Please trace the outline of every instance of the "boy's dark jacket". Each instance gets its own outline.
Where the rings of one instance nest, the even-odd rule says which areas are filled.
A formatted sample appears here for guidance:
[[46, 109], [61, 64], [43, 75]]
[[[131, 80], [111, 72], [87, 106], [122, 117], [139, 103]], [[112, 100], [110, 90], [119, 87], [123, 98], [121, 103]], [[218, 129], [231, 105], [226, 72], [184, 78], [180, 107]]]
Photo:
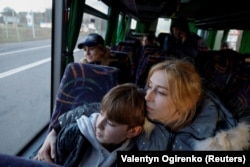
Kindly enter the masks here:
[[73, 123], [69, 125], [62, 128], [58, 134], [56, 145], [56, 163], [65, 166], [70, 167], [79, 166], [79, 164], [84, 163], [83, 167], [84, 166], [101, 166], [105, 167], [116, 166], [116, 157], [117, 151], [127, 151], [133, 149], [135, 145], [134, 141], [129, 139], [125, 141], [120, 145], [115, 148], [111, 151], [108, 150], [101, 145], [98, 141], [95, 136], [95, 123], [97, 118], [99, 114], [94, 112], [91, 116], [87, 117], [83, 115], [80, 119], [77, 119], [77, 123]]

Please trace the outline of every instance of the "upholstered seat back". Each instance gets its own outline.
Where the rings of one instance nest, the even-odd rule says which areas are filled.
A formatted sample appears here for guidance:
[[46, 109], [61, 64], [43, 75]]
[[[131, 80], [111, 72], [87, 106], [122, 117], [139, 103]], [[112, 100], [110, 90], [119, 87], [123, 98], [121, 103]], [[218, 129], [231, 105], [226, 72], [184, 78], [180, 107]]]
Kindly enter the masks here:
[[62, 114], [70, 110], [86, 103], [95, 102], [100, 102], [102, 98], [106, 93], [109, 89], [118, 84], [118, 69], [114, 67], [90, 64], [74, 63], [70, 63], [66, 68], [58, 90], [56, 98], [53, 112], [50, 123], [50, 128], [56, 122], [58, 117]]

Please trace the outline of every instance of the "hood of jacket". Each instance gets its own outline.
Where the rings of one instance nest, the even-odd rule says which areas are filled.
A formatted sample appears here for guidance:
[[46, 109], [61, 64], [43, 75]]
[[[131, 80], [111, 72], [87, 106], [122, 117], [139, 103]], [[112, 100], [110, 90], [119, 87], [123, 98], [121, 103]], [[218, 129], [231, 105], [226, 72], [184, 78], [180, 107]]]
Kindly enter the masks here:
[[216, 151], [220, 150], [227, 151], [236, 151], [249, 150], [250, 134], [250, 126], [249, 124], [245, 122], [240, 122], [236, 127], [226, 130], [222, 130], [216, 133], [216, 135], [212, 137], [209, 137], [203, 140], [196, 140], [194, 143], [194, 150], [200, 151], [207, 150]]
[[120, 147], [111, 152], [109, 151], [101, 145], [98, 141], [95, 136], [95, 123], [99, 114], [100, 113], [94, 113], [89, 117], [88, 117], [84, 115], [77, 120], [77, 123], [79, 128], [81, 132], [90, 143], [91, 145], [85, 154], [86, 158], [80, 163], [84, 166], [92, 166], [94, 165], [92, 164], [97, 164], [93, 166], [97, 166], [109, 167], [115, 162], [117, 157], [116, 158], [117, 151], [124, 151], [128, 150], [132, 148], [134, 144], [130, 140], [126, 140]]

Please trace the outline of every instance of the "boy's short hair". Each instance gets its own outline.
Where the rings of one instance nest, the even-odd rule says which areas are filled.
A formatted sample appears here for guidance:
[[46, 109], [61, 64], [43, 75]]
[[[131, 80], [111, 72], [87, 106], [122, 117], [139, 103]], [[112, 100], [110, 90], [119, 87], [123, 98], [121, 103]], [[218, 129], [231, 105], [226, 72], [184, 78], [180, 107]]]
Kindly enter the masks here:
[[128, 125], [129, 129], [130, 128], [140, 125], [142, 126], [144, 124], [145, 114], [145, 99], [144, 101], [145, 94], [144, 90], [137, 87], [135, 84], [131, 83], [126, 83], [113, 87], [103, 98], [101, 104], [101, 108], [102, 112], [106, 112], [107, 114], [107, 118], [111, 121], [113, 121], [117, 123], [122, 124]]

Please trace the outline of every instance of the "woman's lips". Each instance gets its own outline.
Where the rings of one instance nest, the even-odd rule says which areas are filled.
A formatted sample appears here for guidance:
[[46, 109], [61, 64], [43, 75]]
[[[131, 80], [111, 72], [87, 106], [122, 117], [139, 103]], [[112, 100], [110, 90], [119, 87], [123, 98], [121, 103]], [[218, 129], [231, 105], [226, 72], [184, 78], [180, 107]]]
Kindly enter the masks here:
[[153, 110], [151, 107], [147, 106], [146, 105], [146, 109], [148, 112], [152, 112]]

